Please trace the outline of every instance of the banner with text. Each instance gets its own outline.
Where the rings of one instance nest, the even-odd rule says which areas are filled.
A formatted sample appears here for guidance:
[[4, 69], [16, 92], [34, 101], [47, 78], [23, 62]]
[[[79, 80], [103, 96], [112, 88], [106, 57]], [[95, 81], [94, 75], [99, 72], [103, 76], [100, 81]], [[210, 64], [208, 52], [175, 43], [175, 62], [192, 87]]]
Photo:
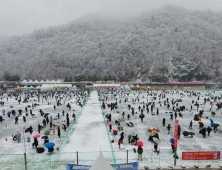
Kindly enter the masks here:
[[176, 119], [175, 120], [175, 125], [174, 138], [174, 148], [177, 149], [178, 135], [178, 125], [179, 121]]
[[182, 160], [220, 160], [220, 151], [201, 151], [199, 152], [182, 152]]
[[[131, 163], [115, 164], [111, 164], [112, 167], [116, 167], [116, 170], [138, 170], [139, 168], [139, 163], [137, 162], [133, 162]], [[84, 165], [70, 164], [66, 164], [66, 170], [88, 170], [90, 169], [92, 165]]]

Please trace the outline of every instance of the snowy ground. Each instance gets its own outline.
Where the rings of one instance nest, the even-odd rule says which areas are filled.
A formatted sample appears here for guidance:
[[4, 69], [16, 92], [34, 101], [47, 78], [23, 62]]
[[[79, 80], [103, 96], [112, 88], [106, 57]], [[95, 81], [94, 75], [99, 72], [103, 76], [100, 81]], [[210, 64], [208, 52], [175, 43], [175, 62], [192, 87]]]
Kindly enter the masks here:
[[[3, 162], [14, 160], [14, 164], [18, 166], [18, 169], [24, 169], [23, 164], [23, 154], [26, 148], [28, 163], [28, 167], [35, 167], [33, 162], [38, 162], [37, 167], [43, 164], [43, 159], [46, 164], [43, 169], [49, 169], [52, 160], [64, 161], [55, 167], [58, 169], [64, 169], [64, 163], [76, 163], [77, 157], [76, 151], [78, 151], [79, 164], [92, 164], [99, 154], [100, 149], [111, 164], [116, 158], [116, 163], [125, 163], [127, 158], [127, 149], [129, 152], [129, 162], [137, 161], [137, 153], [133, 153], [133, 148], [137, 148], [137, 146], [129, 144], [127, 138], [128, 134], [133, 133], [138, 135], [140, 141], [144, 143], [143, 161], [140, 161], [140, 167], [146, 166], [153, 167], [164, 167], [173, 166], [174, 162], [171, 147], [169, 140], [174, 134], [174, 121], [171, 121], [169, 113], [172, 109], [172, 105], [170, 101], [171, 106], [169, 110], [163, 105], [163, 101], [169, 98], [169, 100], [181, 98], [183, 102], [180, 102], [179, 105], [185, 105], [188, 111], [183, 112], [183, 118], [178, 117], [179, 123], [181, 127], [181, 136], [178, 142], [178, 155], [177, 166], [184, 165], [190, 167], [194, 165], [206, 165], [210, 163], [213, 165], [222, 165], [220, 161], [203, 162], [181, 161], [181, 151], [195, 151], [199, 150], [204, 151], [221, 151], [220, 142], [222, 138], [222, 134], [211, 132], [209, 137], [204, 138], [199, 133], [199, 126], [198, 122], [193, 120], [194, 114], [198, 113], [195, 106], [190, 113], [190, 107], [192, 100], [196, 101], [197, 97], [189, 97], [186, 92], [183, 97], [178, 94], [166, 94], [166, 98], [161, 98], [162, 107], [155, 101], [156, 104], [153, 113], [144, 111], [145, 117], [143, 123], [140, 121], [138, 107], [142, 101], [152, 101], [152, 96], [147, 96], [146, 92], [133, 94], [133, 92], [126, 96], [128, 99], [128, 103], [124, 104], [124, 96], [117, 95], [119, 107], [112, 112], [107, 106], [102, 112], [98, 99], [97, 92], [92, 92], [90, 97], [83, 109], [75, 103], [75, 98], [69, 99], [68, 95], [64, 105], [64, 98], [61, 100], [63, 105], [58, 107], [54, 110], [53, 105], [56, 104], [55, 98], [48, 97], [48, 101], [39, 102], [40, 106], [34, 107], [33, 112], [37, 118], [27, 117], [27, 122], [24, 123], [21, 116], [17, 125], [15, 125], [14, 117], [8, 118], [7, 115], [3, 116], [5, 120], [0, 125], [1, 130], [0, 149], [0, 154], [10, 154], [10, 156], [6, 155], [1, 155], [0, 159], [1, 163], [1, 169], [10, 169], [10, 165], [6, 166]], [[43, 118], [38, 111], [41, 109], [45, 112], [49, 112], [53, 119], [56, 119], [57, 113], [60, 113], [60, 120], [53, 120], [54, 125], [59, 121], [61, 125], [65, 119], [62, 115], [63, 110], [67, 113], [72, 114], [74, 109], [78, 116], [75, 124], [71, 125], [65, 133], [61, 128], [61, 138], [51, 132], [48, 139], [56, 144], [55, 148], [64, 143], [65, 147], [61, 147], [60, 153], [58, 157], [52, 158], [59, 151], [55, 151], [53, 156], [46, 153], [40, 154], [36, 154], [36, 150], [32, 148], [32, 141], [28, 143], [25, 135], [25, 145], [24, 147], [23, 130], [24, 126], [26, 128], [32, 125], [34, 129], [32, 136], [38, 134], [37, 129], [37, 125], [42, 123]], [[121, 122], [125, 135], [124, 142], [119, 150], [118, 142], [119, 136], [107, 131], [106, 122], [104, 115], [111, 112], [113, 122], [114, 120], [122, 117], [122, 111], [125, 111], [125, 121], [128, 114], [130, 114], [130, 121], [134, 123], [134, 127], [128, 127], [125, 122]], [[210, 105], [208, 102], [205, 106], [200, 105], [205, 109], [202, 120], [206, 127], [210, 125], [210, 117], [216, 123], [221, 124], [222, 117], [221, 110], [217, 111], [215, 105], [211, 110], [216, 112], [216, 116], [212, 117], [209, 110]], [[28, 103], [21, 103], [20, 106], [14, 97], [6, 100], [6, 97], [2, 100], [6, 103], [3, 107], [7, 112], [12, 110], [22, 109], [24, 114], [26, 106], [32, 104], [37, 97], [32, 97]], [[160, 143], [158, 149], [161, 151], [159, 155], [153, 152], [153, 143], [147, 140], [150, 134], [147, 130], [147, 127], [154, 128], [159, 128]], [[21, 143], [12, 140], [11, 134], [15, 135], [18, 130], [22, 134]], [[162, 119], [166, 117], [166, 125], [171, 124], [172, 128], [169, 135], [167, 133], [167, 128], [162, 126]], [[182, 136], [182, 131], [191, 131], [197, 134], [192, 138]], [[131, 112], [126, 105], [131, 104], [138, 113], [132, 116]], [[139, 94], [140, 102], [132, 103], [132, 98], [136, 98]], [[203, 92], [200, 96], [199, 103], [202, 104], [205, 97]], [[188, 127], [191, 120], [193, 121], [193, 129], [189, 130]], [[106, 103], [114, 102], [114, 99], [111, 99], [111, 94], [108, 94], [109, 99]], [[71, 112], [65, 106], [69, 102], [72, 107]], [[48, 126], [41, 131], [40, 135], [43, 136], [45, 130], [49, 129]], [[43, 140], [39, 137], [39, 145], [42, 146]], [[113, 124], [112, 130], [117, 129], [117, 125]], [[157, 108], [159, 108], [159, 115], [156, 115]], [[221, 92], [217, 92], [217, 96], [221, 96]], [[70, 123], [74, 122], [70, 115]], [[69, 137], [67, 143], [65, 140], [67, 136]], [[114, 140], [114, 143], [110, 144], [110, 140]], [[11, 104], [14, 108], [9, 108]], [[112, 153], [112, 148], [114, 151], [114, 156]], [[34, 170], [39, 168], [30, 168]], [[123, 102], [119, 103], [119, 99]], [[205, 119], [207, 115], [209, 119]], [[161, 93], [161, 90], [156, 93]], [[7, 136], [7, 141], [4, 140]], [[47, 104], [50, 101], [50, 105]], [[68, 136], [69, 131], [70, 135]]]

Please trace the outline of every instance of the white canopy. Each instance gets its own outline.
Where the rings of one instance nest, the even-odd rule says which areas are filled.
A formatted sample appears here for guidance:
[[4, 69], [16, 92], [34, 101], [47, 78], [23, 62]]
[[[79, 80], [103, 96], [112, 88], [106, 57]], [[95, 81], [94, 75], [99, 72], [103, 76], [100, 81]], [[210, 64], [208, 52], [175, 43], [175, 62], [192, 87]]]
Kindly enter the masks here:
[[134, 85], [129, 86], [132, 88], [134, 88]]
[[57, 80], [56, 83], [61, 83], [61, 81], [59, 80]]
[[91, 170], [114, 170], [112, 167], [105, 158], [102, 154], [101, 152], [100, 154], [90, 169]]
[[37, 80], [35, 80], [34, 83], [39, 83], [39, 81]]
[[40, 82], [41, 83], [45, 83], [42, 79]]
[[33, 81], [31, 80], [29, 80], [28, 83], [33, 83]]
[[27, 83], [27, 80], [24, 80], [20, 83]]
[[45, 83], [50, 83], [48, 79], [47, 79]]
[[52, 83], [56, 83], [53, 79], [51, 82]]
[[137, 84], [137, 86], [135, 87], [139, 88], [141, 87]]

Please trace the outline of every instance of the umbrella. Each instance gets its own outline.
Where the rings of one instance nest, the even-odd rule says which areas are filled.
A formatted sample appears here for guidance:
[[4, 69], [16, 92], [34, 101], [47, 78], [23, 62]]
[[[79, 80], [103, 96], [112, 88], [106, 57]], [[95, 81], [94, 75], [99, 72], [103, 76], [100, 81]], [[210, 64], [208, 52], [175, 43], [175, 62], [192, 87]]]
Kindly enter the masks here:
[[201, 117], [198, 117], [200, 121], [201, 121]]
[[122, 118], [117, 118], [121, 121], [122, 121]]
[[11, 114], [11, 111], [10, 111], [6, 114]]
[[49, 135], [50, 134], [50, 130], [46, 130], [44, 133], [45, 135]]
[[114, 134], [115, 133], [119, 132], [117, 130], [113, 130]]
[[154, 143], [159, 144], [159, 140], [155, 137], [153, 137], [153, 141]]
[[140, 146], [143, 146], [143, 142], [142, 141], [138, 141], [137, 144], [138, 148]]
[[50, 142], [46, 144], [45, 147], [48, 148], [52, 148], [56, 145], [54, 144], [56, 143]]
[[113, 124], [113, 122], [109, 122], [107, 125], [109, 126]]
[[169, 112], [164, 112], [167, 114]]
[[171, 138], [170, 141], [171, 145], [174, 145], [174, 138]]
[[33, 138], [39, 138], [40, 136], [41, 135], [37, 135], [33, 136]]

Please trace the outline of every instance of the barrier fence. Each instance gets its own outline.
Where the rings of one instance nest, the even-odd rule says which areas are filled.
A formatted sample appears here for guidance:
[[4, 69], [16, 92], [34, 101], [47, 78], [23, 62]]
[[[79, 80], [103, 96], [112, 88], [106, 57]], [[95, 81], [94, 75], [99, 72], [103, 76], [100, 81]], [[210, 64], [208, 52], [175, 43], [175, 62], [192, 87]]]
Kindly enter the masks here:
[[[36, 170], [43, 169], [41, 170], [50, 169], [65, 170], [66, 164], [91, 165], [92, 165], [99, 155], [100, 151], [96, 152], [85, 152], [63, 153], [59, 153], [59, 158], [55, 159], [56, 153], [27, 154], [25, 162], [25, 154], [9, 154], [5, 155], [5, 154], [0, 155], [0, 170], [7, 170], [16, 168], [18, 170], [24, 170], [26, 165], [28, 170]], [[139, 167], [143, 168], [146, 166], [150, 168], [163, 168], [174, 167], [175, 160], [174, 155], [171, 150], [161, 149], [158, 155], [154, 150], [144, 150], [142, 156], [142, 161], [138, 159], [138, 153], [132, 150], [114, 151], [116, 164], [134, 162], [139, 161]], [[185, 166], [183, 167], [190, 168], [195, 166], [204, 167], [210, 164], [217, 167], [222, 165], [222, 159], [216, 160], [182, 160], [182, 152], [192, 152], [190, 150], [177, 150], [178, 159], [176, 159], [176, 167]], [[111, 151], [107, 152], [102, 150], [102, 153], [107, 160], [110, 164], [114, 162], [113, 157]], [[204, 152], [200, 150], [193, 151], [193, 152]], [[54, 166], [52, 167], [52, 163]]]

